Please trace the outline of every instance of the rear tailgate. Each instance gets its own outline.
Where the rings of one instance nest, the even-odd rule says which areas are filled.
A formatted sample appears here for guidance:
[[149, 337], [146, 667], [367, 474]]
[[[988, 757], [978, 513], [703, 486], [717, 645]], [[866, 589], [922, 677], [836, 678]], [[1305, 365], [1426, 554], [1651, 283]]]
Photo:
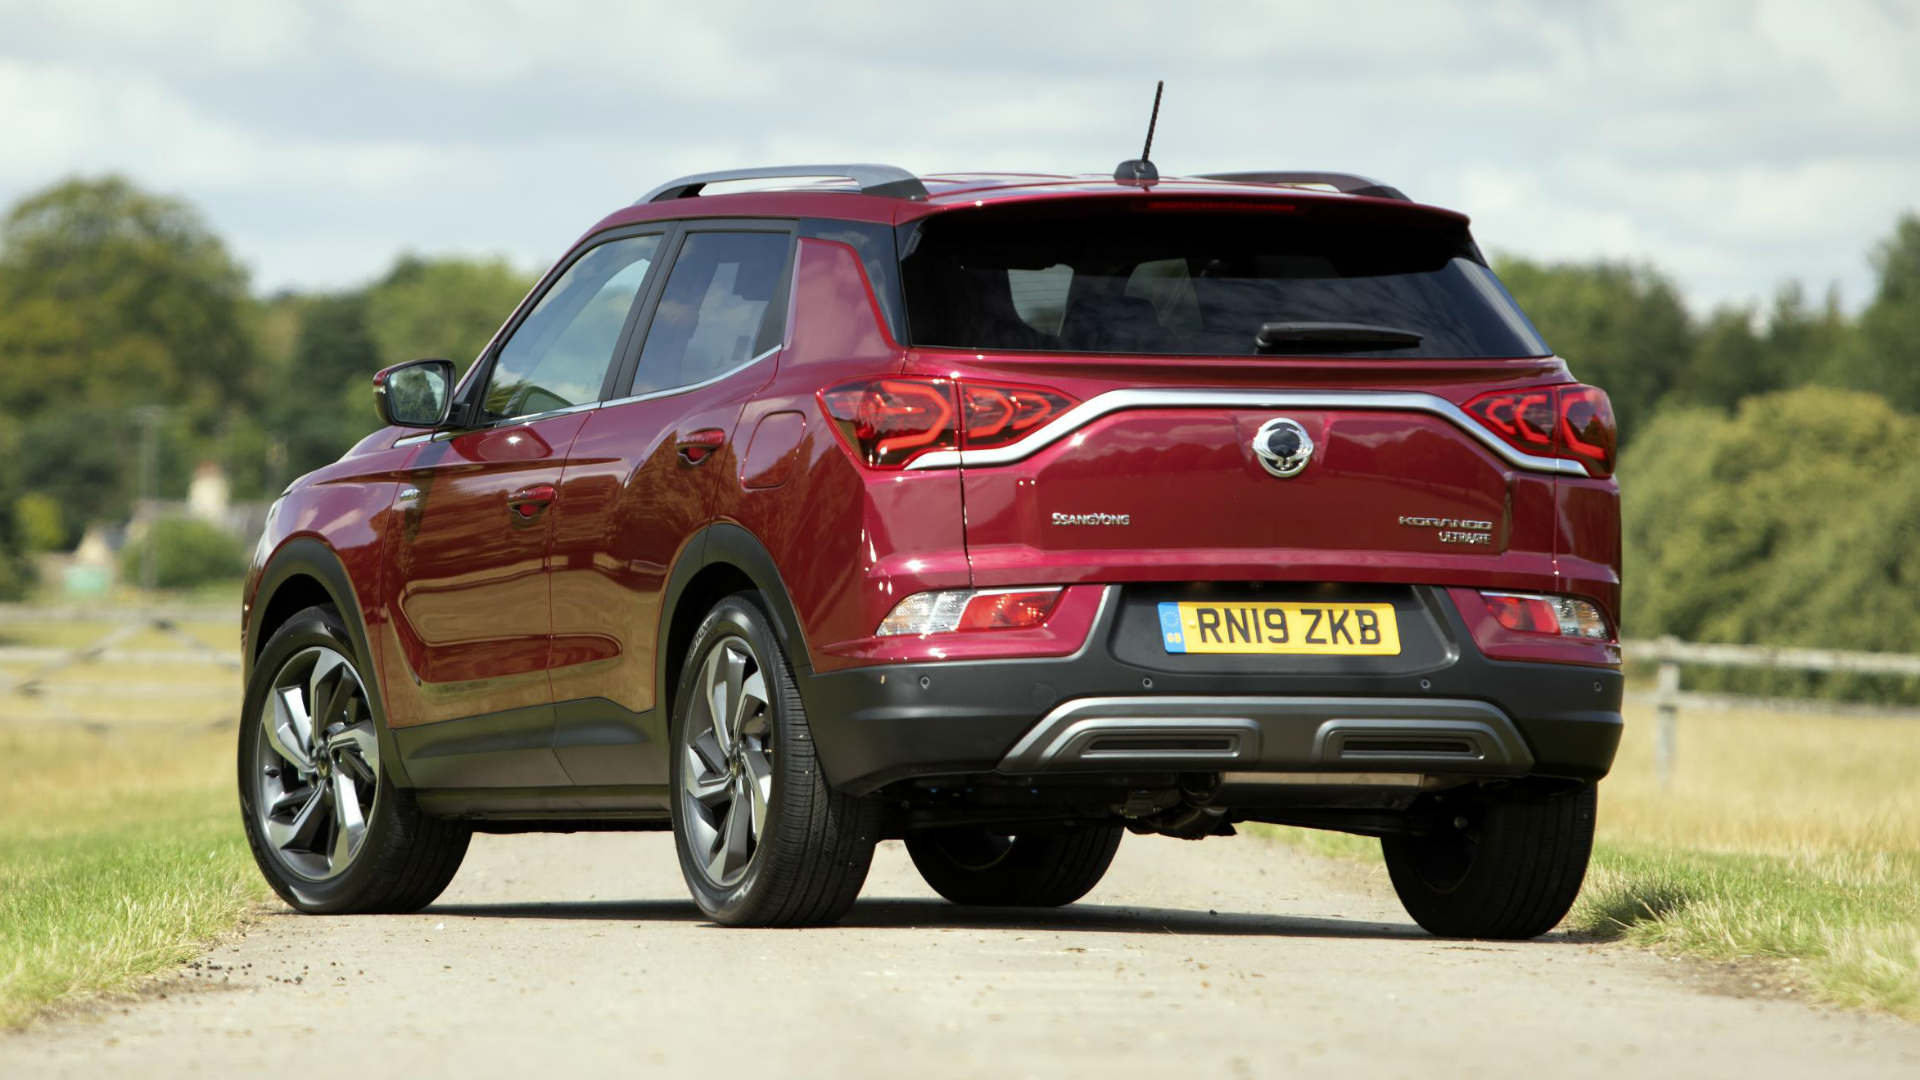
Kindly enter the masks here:
[[1571, 381], [1481, 258], [1459, 215], [1407, 203], [1302, 194], [1195, 198], [1153, 191], [932, 214], [904, 237], [901, 271], [913, 345], [907, 372], [959, 381], [962, 448], [916, 460], [910, 468], [962, 467], [968, 552], [977, 585], [1088, 581], [1316, 581], [1484, 584], [1495, 566], [1504, 587], [1553, 586], [1555, 461], [1516, 449], [1462, 409], [1481, 393]]

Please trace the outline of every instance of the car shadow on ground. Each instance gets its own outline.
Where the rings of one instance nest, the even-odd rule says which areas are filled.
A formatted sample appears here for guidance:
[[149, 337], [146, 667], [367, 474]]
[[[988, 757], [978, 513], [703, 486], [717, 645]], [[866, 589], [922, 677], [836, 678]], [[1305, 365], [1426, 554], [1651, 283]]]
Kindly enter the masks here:
[[[1213, 935], [1318, 938], [1433, 939], [1415, 925], [1352, 920], [1330, 917], [1268, 914], [1083, 903], [1057, 909], [964, 907], [933, 899], [881, 897], [859, 901], [838, 925], [842, 929], [964, 929]], [[423, 915], [499, 919], [535, 919], [664, 922], [708, 922], [690, 901], [671, 900], [475, 904], [443, 903], [426, 908]]]

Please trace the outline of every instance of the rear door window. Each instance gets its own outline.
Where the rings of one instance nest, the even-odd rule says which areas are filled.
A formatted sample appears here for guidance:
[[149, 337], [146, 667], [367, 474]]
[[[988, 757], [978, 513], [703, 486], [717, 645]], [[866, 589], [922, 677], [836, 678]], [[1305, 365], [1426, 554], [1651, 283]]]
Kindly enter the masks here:
[[[1301, 213], [1079, 209], [1041, 213], [1028, 208], [929, 217], [901, 263], [911, 340], [916, 345], [1045, 352], [1183, 355], [1238, 355], [1283, 351], [1288, 331], [1319, 327], [1317, 351], [1381, 357], [1513, 357], [1545, 355], [1549, 349], [1478, 254], [1462, 225], [1451, 221], [1372, 220], [1347, 215], [1319, 221]], [[1380, 348], [1379, 334], [1344, 343], [1324, 337], [1328, 325], [1398, 331], [1418, 343]], [[1283, 328], [1257, 343], [1269, 324]]]
[[784, 335], [785, 297], [791, 239], [786, 232], [713, 231], [688, 234], [668, 275], [646, 337], [631, 392], [643, 394], [694, 384], [723, 375], [776, 346]]

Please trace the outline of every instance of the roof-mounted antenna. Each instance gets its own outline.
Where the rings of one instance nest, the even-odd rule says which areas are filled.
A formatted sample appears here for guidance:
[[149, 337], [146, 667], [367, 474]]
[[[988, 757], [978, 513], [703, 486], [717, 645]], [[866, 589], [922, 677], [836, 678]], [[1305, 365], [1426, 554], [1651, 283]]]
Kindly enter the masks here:
[[1156, 82], [1156, 90], [1143, 152], [1139, 159], [1123, 161], [1115, 170], [1114, 179], [1122, 182], [1151, 183], [1159, 181], [1159, 173], [1150, 160], [1150, 153], [1165, 81]]

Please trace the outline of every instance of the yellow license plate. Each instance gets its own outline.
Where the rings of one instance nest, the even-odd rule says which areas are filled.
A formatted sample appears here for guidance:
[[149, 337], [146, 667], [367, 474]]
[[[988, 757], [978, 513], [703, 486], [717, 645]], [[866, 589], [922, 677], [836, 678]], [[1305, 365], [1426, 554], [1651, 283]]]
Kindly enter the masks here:
[[1260, 602], [1256, 603], [1160, 602], [1158, 608], [1165, 650], [1169, 653], [1363, 655], [1396, 655], [1401, 651], [1393, 605], [1384, 603]]

